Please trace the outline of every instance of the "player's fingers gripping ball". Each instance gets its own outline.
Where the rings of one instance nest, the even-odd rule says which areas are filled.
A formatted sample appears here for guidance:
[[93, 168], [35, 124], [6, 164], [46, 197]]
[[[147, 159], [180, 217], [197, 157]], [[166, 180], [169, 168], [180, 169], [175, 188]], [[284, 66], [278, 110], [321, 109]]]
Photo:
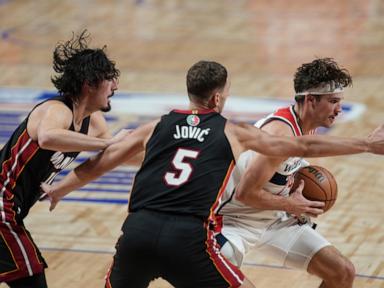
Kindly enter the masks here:
[[318, 166], [308, 166], [303, 168], [302, 168], [296, 173], [295, 178], [294, 184], [291, 191], [295, 191], [300, 184], [300, 180], [304, 180], [305, 185], [302, 192], [303, 196], [309, 200], [316, 201], [323, 201], [325, 204], [323, 208], [324, 212], [330, 209], [334, 204], [337, 198], [337, 183], [333, 175], [326, 169], [322, 167]]

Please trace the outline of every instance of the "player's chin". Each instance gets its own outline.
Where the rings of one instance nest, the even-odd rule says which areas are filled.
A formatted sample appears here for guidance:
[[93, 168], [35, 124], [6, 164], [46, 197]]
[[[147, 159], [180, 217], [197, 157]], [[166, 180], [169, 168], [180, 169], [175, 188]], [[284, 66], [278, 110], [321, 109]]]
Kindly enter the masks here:
[[103, 112], [109, 112], [111, 110], [111, 106], [109, 102], [108, 103], [108, 104], [99, 110], [101, 110]]
[[335, 122], [335, 118], [333, 117], [329, 117], [324, 126], [328, 128], [330, 128], [334, 123]]

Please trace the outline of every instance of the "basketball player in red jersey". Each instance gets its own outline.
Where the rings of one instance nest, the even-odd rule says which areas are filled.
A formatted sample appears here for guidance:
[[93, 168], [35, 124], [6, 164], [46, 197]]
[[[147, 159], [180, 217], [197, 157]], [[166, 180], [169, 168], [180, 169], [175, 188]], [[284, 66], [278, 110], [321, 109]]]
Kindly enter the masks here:
[[[55, 207], [60, 198], [126, 161], [137, 153], [145, 150], [144, 161], [135, 178], [129, 205], [129, 214], [122, 227], [123, 234], [118, 241], [113, 263], [107, 276], [106, 287], [147, 287], [151, 280], [157, 277], [162, 277], [176, 287], [220, 288], [225, 287], [254, 287], [236, 266], [230, 263], [221, 253], [214, 235], [214, 228], [217, 224], [216, 213], [221, 204], [223, 193], [240, 154], [250, 148], [272, 156], [282, 157], [297, 156], [318, 156], [360, 153], [366, 151], [384, 154], [384, 127], [380, 128], [367, 139], [356, 139], [322, 136], [284, 137], [272, 136], [250, 125], [230, 123], [220, 114], [229, 95], [230, 81], [225, 68], [219, 63], [208, 61], [200, 61], [192, 66], [187, 73], [187, 87], [190, 103], [189, 110], [174, 110], [157, 120], [138, 128], [120, 142], [112, 145], [102, 152], [78, 167], [59, 182], [52, 185], [42, 185], [51, 200], [51, 210]], [[321, 211], [322, 202], [314, 202], [313, 206]]]
[[[317, 214], [312, 202], [305, 199], [299, 190], [289, 196], [295, 173], [308, 163], [300, 157], [269, 157], [249, 150], [241, 155], [232, 176], [232, 187], [227, 186], [226, 197], [229, 200], [224, 202], [218, 213], [222, 219], [221, 233], [216, 236], [222, 247], [221, 252], [236, 265], [240, 266], [246, 253], [251, 249], [269, 256], [276, 260], [282, 265], [292, 268], [302, 269], [323, 279], [321, 287], [352, 287], [355, 271], [353, 264], [315, 230], [309, 218], [305, 223], [296, 216], [304, 214], [316, 216]], [[273, 135], [284, 136], [297, 136], [313, 134], [317, 127], [331, 127], [341, 111], [341, 102], [343, 98], [343, 88], [352, 85], [352, 80], [347, 70], [340, 68], [334, 60], [329, 58], [323, 58], [304, 64], [297, 69], [294, 80], [294, 85], [296, 93], [294, 105], [279, 109], [258, 122], [254, 125]]]
[[57, 45], [53, 53], [53, 68], [58, 74], [52, 78], [52, 82], [58, 90], [59, 96], [47, 100], [37, 105], [15, 131], [0, 152], [0, 277], [0, 283], [5, 282], [12, 288], [22, 287], [37, 288], [47, 287], [44, 270], [47, 266], [42, 256], [25, 227], [23, 221], [30, 209], [41, 195], [40, 186], [41, 182], [51, 183], [56, 175], [76, 158], [80, 151], [96, 151], [104, 149], [118, 139], [112, 139], [101, 111], [110, 111], [109, 99], [117, 88], [117, 80], [119, 73], [114, 64], [106, 55], [104, 49], [92, 49], [87, 47], [87, 39], [88, 35], [85, 30], [81, 35], [66, 42]]

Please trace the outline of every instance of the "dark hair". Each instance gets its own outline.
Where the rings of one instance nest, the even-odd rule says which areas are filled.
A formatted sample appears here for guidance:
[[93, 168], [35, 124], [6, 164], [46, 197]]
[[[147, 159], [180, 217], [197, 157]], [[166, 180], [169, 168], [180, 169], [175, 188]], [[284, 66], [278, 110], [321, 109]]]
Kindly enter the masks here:
[[90, 35], [85, 29], [81, 34], [75, 37], [74, 33], [70, 40], [63, 43], [58, 43], [53, 53], [53, 70], [60, 75], [51, 77], [52, 82], [57, 89], [60, 95], [65, 95], [63, 96], [68, 97], [75, 102], [80, 98], [82, 86], [86, 81], [90, 85], [96, 87], [104, 80], [108, 80], [117, 79], [121, 72], [115, 68], [115, 62], [108, 59], [105, 53], [106, 46], [101, 48], [93, 49], [88, 48], [88, 44], [87, 41]]
[[[320, 83], [334, 81], [337, 86], [343, 87], [352, 86], [352, 79], [348, 71], [344, 68], [340, 68], [336, 62], [331, 58], [322, 58], [320, 59], [316, 59], [310, 63], [306, 63], [299, 67], [296, 72], [294, 78], [294, 88], [296, 93], [304, 92], [308, 89], [313, 88], [319, 86]], [[295, 97], [296, 101], [303, 100], [304, 97]]]
[[227, 72], [226, 68], [222, 65], [216, 62], [212, 61], [199, 61], [192, 66], [188, 71], [186, 79], [187, 89], [189, 97], [193, 97], [197, 98], [201, 100], [208, 100], [212, 93], [215, 89], [223, 89], [226, 83], [227, 79]]

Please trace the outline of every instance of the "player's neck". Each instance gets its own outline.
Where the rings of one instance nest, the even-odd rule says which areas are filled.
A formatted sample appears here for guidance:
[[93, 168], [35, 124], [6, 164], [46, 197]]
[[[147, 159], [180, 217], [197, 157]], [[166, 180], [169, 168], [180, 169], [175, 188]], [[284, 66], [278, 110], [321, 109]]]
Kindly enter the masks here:
[[73, 121], [75, 125], [81, 125], [82, 121], [92, 113], [93, 112], [89, 111], [85, 108], [88, 106], [84, 103], [80, 101], [79, 103], [73, 103]]
[[301, 106], [296, 103], [294, 106], [294, 110], [303, 134], [308, 134], [312, 131], [316, 129], [317, 127], [315, 123], [313, 123], [313, 117], [305, 110], [303, 106]]
[[219, 112], [219, 111], [218, 107], [209, 107], [211, 106], [207, 103], [203, 103], [191, 102], [189, 104], [189, 110], [213, 110], [217, 112]]

